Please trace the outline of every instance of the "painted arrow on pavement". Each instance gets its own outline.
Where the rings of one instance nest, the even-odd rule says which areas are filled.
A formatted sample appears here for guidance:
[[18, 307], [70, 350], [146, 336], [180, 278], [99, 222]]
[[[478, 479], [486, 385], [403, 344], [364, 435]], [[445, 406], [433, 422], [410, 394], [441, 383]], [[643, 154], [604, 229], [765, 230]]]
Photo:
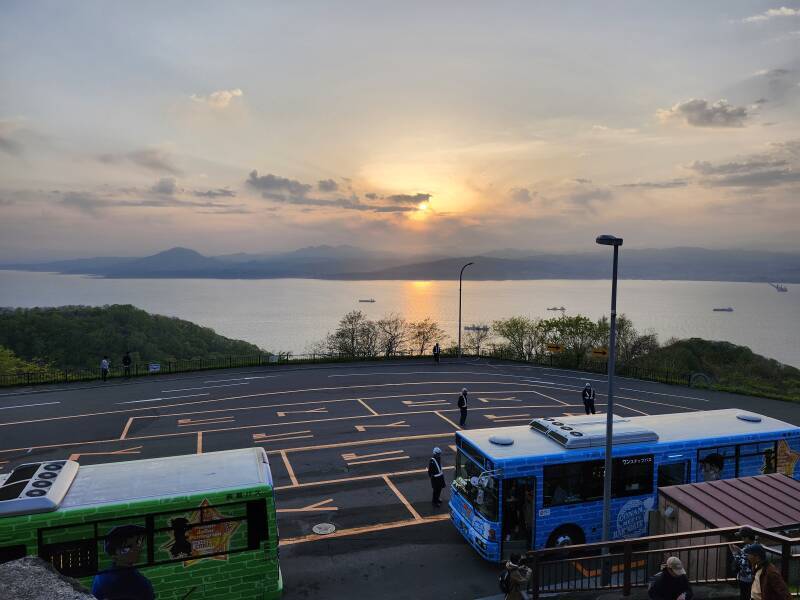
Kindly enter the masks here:
[[328, 409], [324, 407], [313, 409], [308, 410], [296, 411], [279, 411], [276, 413], [278, 417], [284, 417], [290, 414], [313, 413], [327, 413]]
[[370, 425], [356, 425], [355, 429], [360, 432], [365, 432], [367, 428], [397, 428], [408, 427], [410, 426], [403, 420], [388, 424]]

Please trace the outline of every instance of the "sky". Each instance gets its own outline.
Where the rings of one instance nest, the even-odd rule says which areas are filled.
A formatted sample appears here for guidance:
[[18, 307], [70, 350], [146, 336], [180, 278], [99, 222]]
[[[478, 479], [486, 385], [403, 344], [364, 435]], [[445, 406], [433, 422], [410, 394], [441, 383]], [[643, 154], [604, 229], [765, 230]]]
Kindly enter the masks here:
[[658, 248], [681, 246], [800, 251], [800, 1], [564, 2], [358, 2], [136, 2], [7, 0], [0, 4], [0, 261], [103, 256], [144, 256], [179, 244], [210, 255], [287, 250], [309, 245], [348, 244], [397, 252], [471, 254], [505, 248], [541, 251], [590, 251], [602, 232], [622, 236], [627, 247]]

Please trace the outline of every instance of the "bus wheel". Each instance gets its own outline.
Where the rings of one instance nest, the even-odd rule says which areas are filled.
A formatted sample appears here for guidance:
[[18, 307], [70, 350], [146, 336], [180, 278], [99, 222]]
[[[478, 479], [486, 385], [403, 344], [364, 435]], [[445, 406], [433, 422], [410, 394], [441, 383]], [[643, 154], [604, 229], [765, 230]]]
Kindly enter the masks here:
[[585, 543], [585, 537], [581, 528], [575, 525], [564, 525], [553, 531], [549, 537], [546, 546], [549, 547], [554, 547], [575, 545], [579, 545]]

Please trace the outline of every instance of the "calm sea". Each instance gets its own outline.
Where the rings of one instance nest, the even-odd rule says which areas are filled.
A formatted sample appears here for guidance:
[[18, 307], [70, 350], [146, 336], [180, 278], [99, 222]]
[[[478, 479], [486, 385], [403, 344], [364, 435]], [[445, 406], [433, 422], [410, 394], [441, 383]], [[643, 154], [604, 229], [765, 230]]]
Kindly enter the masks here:
[[[267, 350], [300, 353], [332, 331], [343, 314], [357, 308], [373, 319], [395, 312], [413, 321], [431, 316], [455, 339], [458, 319], [458, 281], [331, 281], [296, 279], [251, 280], [171, 279], [105, 279], [59, 274], [0, 271], [0, 306], [25, 307], [37, 306], [131, 304], [153, 313], [179, 317], [212, 328], [225, 336], [247, 340]], [[631, 318], [638, 330], [653, 329], [662, 342], [673, 336], [723, 340], [751, 347], [754, 352], [800, 367], [800, 286], [790, 285], [788, 293], [779, 293], [766, 284], [743, 283], [623, 280], [618, 283], [618, 311]], [[546, 308], [563, 306], [568, 314], [582, 314], [595, 319], [610, 312], [610, 282], [573, 280], [487, 281], [463, 281], [463, 325], [469, 325], [512, 316], [549, 317], [561, 315]], [[713, 307], [733, 307], [734, 312], [712, 312]], [[374, 303], [359, 303], [359, 299], [374, 298]]]

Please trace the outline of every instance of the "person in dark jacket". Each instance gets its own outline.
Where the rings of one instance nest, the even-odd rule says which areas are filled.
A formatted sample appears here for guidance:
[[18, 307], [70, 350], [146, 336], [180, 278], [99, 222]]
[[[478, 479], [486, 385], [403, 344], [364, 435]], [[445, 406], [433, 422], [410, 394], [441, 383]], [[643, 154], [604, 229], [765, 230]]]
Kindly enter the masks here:
[[790, 600], [791, 595], [777, 568], [768, 561], [764, 547], [759, 544], [751, 544], [743, 550], [754, 573], [751, 591], [751, 600]]
[[122, 359], [122, 363], [124, 370], [124, 376], [129, 379], [131, 372], [131, 366], [132, 360], [129, 351], [126, 351]]
[[693, 594], [683, 565], [678, 557], [672, 556], [667, 559], [663, 568], [659, 573], [655, 575], [648, 589], [648, 595], [651, 600], [692, 600]]
[[509, 591], [505, 596], [504, 600], [524, 600], [523, 592], [527, 587], [531, 572], [527, 567], [521, 565], [521, 556], [518, 554], [512, 554], [509, 561], [506, 562], [504, 567], [509, 573]]
[[438, 342], [434, 345], [433, 349], [433, 353], [434, 359], [436, 364], [439, 364], [440, 360], [440, 354], [441, 350]]
[[465, 427], [467, 418], [467, 400], [468, 392], [467, 388], [463, 388], [458, 400], [458, 407], [460, 410], [460, 427]]
[[432, 504], [437, 507], [441, 505], [440, 494], [445, 485], [445, 480], [441, 463], [441, 449], [436, 446], [433, 450], [433, 455], [429, 461], [428, 472], [432, 487]]
[[595, 409], [595, 400], [596, 394], [590, 383], [587, 382], [582, 392], [582, 398], [585, 409], [586, 415], [592, 414], [596, 414]]
[[730, 544], [729, 546], [736, 564], [737, 576], [740, 592], [740, 600], [751, 600], [751, 588], [753, 580], [753, 573], [751, 568], [745, 551], [748, 546], [756, 542], [755, 533], [750, 527], [743, 527], [738, 531], [738, 535], [742, 540], [742, 545]]

